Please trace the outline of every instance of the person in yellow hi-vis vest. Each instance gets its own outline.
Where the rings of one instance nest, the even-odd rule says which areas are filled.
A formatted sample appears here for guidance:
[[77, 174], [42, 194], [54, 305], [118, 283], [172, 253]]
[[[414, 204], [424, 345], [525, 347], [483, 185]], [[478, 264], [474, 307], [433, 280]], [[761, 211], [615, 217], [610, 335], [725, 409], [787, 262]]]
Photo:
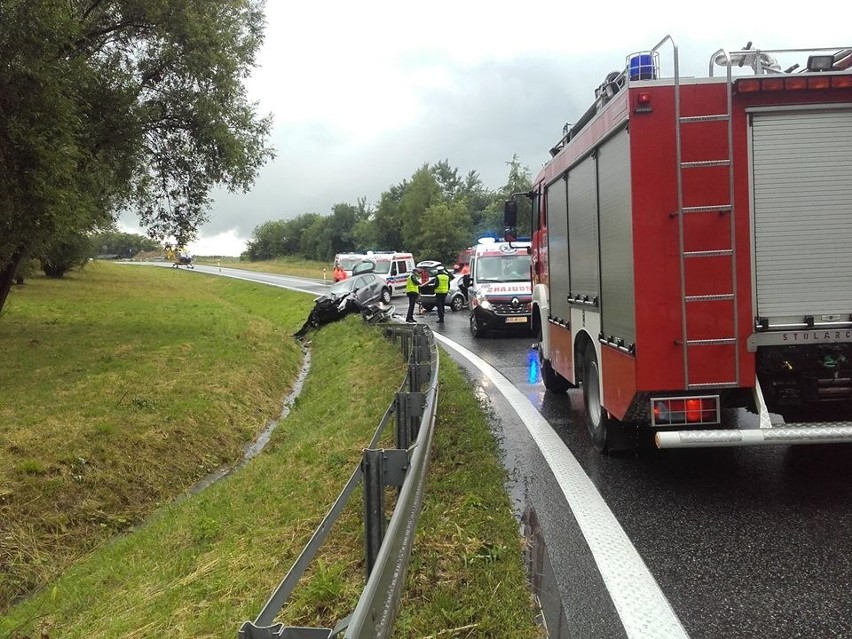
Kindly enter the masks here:
[[409, 274], [406, 280], [406, 284], [405, 291], [408, 298], [408, 309], [406, 317], [406, 322], [411, 323], [415, 323], [414, 314], [414, 309], [418, 299], [421, 280], [420, 273], [420, 269], [414, 268]]
[[452, 276], [448, 273], [445, 267], [441, 266], [438, 270], [435, 277], [436, 281], [435, 288], [436, 304], [438, 315], [437, 323], [444, 323], [445, 300], [449, 290], [449, 284]]

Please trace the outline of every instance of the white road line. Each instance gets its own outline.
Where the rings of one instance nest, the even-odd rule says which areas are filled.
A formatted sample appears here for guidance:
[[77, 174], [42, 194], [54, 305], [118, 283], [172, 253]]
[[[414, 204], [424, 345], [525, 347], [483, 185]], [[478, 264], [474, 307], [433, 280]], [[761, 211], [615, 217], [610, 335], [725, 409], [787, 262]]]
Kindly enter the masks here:
[[572, 511], [587, 542], [628, 637], [632, 639], [670, 639], [689, 638], [686, 632], [656, 581], [612, 512], [594, 485], [570, 451], [528, 399], [502, 374], [474, 353], [441, 335], [434, 333], [436, 339], [464, 356], [486, 376], [502, 394], [520, 417], [552, 471]]
[[[268, 279], [260, 279], [259, 275], [268, 278], [270, 274], [262, 273], [258, 273], [253, 276], [234, 273], [232, 268], [230, 273], [221, 273], [226, 277], [274, 286], [298, 292], [307, 293], [317, 297], [323, 294], [315, 291], [296, 287], [285, 283], [272, 281]], [[279, 276], [285, 281], [287, 276]]]

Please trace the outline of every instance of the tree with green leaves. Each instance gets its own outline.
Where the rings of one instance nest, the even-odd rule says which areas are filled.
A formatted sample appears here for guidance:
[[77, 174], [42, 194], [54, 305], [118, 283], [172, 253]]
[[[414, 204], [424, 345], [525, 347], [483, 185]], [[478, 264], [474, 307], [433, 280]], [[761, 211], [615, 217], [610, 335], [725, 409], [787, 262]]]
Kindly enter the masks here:
[[109, 255], [124, 258], [131, 258], [141, 251], [154, 251], [161, 250], [162, 246], [154, 240], [138, 234], [122, 232], [115, 229], [111, 229], [94, 234], [91, 239], [92, 247], [95, 256], [102, 255]]
[[263, 39], [263, 0], [52, 0], [33, 2], [3, 2], [0, 6], [0, 180], [0, 306], [2, 310], [20, 260], [56, 238], [110, 227], [120, 210], [134, 209], [151, 238], [185, 244], [194, 238], [209, 213], [210, 191], [219, 184], [231, 190], [247, 190], [272, 152], [267, 145], [271, 120], [257, 115], [255, 105], [248, 101], [243, 85]]
[[446, 265], [452, 265], [458, 255], [459, 251], [471, 245], [471, 238], [472, 228], [469, 214], [464, 205], [463, 200], [458, 202], [442, 202], [431, 206], [424, 212], [422, 222], [422, 242], [418, 259], [434, 259], [442, 262]]
[[419, 256], [426, 248], [423, 241], [423, 215], [430, 206], [444, 201], [441, 188], [431, 171], [428, 165], [424, 165], [414, 173], [410, 181], [407, 185], [399, 207], [399, 223], [401, 227], [403, 248], [398, 250], [408, 250]]
[[53, 278], [61, 278], [68, 271], [75, 267], [83, 267], [93, 255], [93, 249], [92, 238], [84, 234], [71, 233], [62, 237], [55, 236], [45, 245], [39, 257], [40, 266], [44, 274]]
[[363, 248], [382, 250], [405, 250], [402, 226], [401, 205], [402, 200], [406, 193], [408, 183], [404, 181], [400, 184], [391, 186], [388, 191], [383, 192], [374, 215], [375, 245], [368, 245]]
[[330, 259], [333, 254], [331, 243], [330, 217], [317, 215], [312, 224], [304, 229], [300, 241], [300, 254], [307, 259], [317, 260], [322, 261]]
[[351, 252], [355, 251], [357, 247], [354, 235], [354, 230], [359, 217], [359, 211], [357, 207], [350, 204], [342, 203], [337, 203], [332, 208], [332, 214], [329, 219], [329, 234], [331, 253], [327, 259], [333, 258], [334, 254], [345, 252]]
[[254, 261], [269, 260], [284, 254], [284, 247], [288, 234], [286, 221], [281, 220], [269, 221], [255, 228], [253, 232], [253, 239], [247, 243], [246, 253], [249, 259]]

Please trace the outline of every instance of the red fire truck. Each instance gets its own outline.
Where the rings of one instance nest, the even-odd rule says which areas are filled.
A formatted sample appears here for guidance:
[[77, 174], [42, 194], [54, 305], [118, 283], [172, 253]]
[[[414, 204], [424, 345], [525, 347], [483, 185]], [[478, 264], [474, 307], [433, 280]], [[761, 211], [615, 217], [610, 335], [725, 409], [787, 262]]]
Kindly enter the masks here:
[[[594, 105], [572, 126], [567, 125], [529, 193], [533, 212], [533, 318], [544, 385], [554, 393], [582, 385], [591, 440], [600, 452], [630, 447], [650, 432], [659, 448], [852, 441], [852, 385], [852, 48], [801, 50], [720, 50], [711, 55], [707, 77], [686, 77], [680, 74], [677, 47], [669, 35], [652, 49], [627, 56], [624, 70], [611, 72], [597, 90]], [[739, 428], [720, 418], [725, 407], [747, 407], [758, 414], [753, 427]], [[517, 222], [517, 200], [506, 204], [506, 224], [510, 233]], [[782, 415], [787, 423], [773, 425], [770, 412]]]

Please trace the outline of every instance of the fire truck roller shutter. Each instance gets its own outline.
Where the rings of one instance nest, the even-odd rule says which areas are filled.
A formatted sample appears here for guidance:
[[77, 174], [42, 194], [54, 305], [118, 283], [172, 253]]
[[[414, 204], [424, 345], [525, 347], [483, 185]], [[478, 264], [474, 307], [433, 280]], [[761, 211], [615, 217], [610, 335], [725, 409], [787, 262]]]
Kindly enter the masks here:
[[[567, 183], [564, 175], [548, 186], [546, 193], [548, 228], [548, 263], [550, 272], [556, 272], [561, 273], [559, 277], [549, 279], [550, 316], [566, 321], [570, 316], [568, 298], [570, 277], [568, 249], [568, 222], [567, 199]], [[547, 321], [548, 317], [541, 320]]]
[[604, 144], [599, 151], [598, 162], [601, 267], [600, 279], [601, 293], [602, 330], [605, 335], [623, 339], [627, 347], [636, 341], [633, 242], [633, 231], [631, 209], [629, 134], [626, 128]]
[[756, 315], [769, 320], [770, 326], [785, 323], [802, 323], [804, 316], [813, 316], [818, 322], [821, 316], [852, 314], [852, 177], [850, 162], [852, 155], [852, 108], [839, 108], [754, 112], [752, 122], [752, 157]]
[[581, 298], [592, 300], [599, 298], [598, 208], [597, 199], [597, 170], [595, 157], [589, 156], [569, 171], [568, 182], [568, 232], [571, 279], [570, 295], [574, 298]]

